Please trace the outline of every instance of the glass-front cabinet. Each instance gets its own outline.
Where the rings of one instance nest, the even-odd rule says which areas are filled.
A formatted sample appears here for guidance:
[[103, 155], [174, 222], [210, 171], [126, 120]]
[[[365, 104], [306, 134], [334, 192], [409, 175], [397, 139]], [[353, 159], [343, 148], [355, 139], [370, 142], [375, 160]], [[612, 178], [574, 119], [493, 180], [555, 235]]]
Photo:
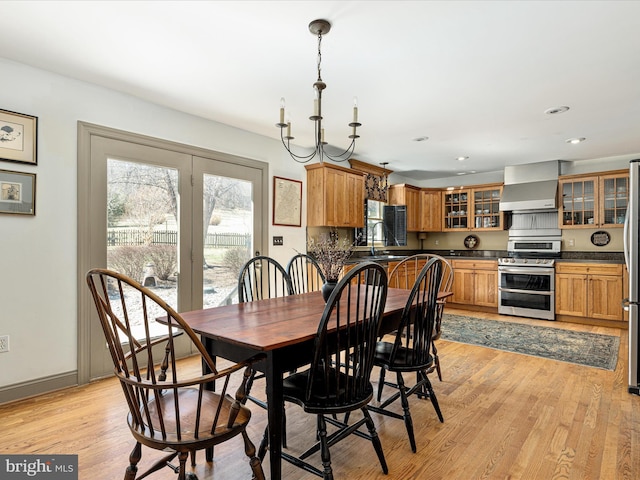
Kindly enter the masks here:
[[444, 223], [443, 230], [452, 230], [467, 229], [470, 227], [469, 220], [470, 191], [465, 189], [457, 189], [443, 192], [443, 217]]
[[615, 225], [619, 226], [623, 225], [628, 205], [629, 193], [629, 178], [627, 174], [622, 175], [608, 175], [600, 177], [600, 195], [601, 199], [600, 216], [600, 225]]
[[498, 209], [502, 191], [502, 187], [495, 187], [488, 188], [474, 188], [472, 191], [472, 197], [473, 201], [472, 208], [473, 215], [472, 226], [473, 229], [488, 230], [503, 229], [503, 213]]
[[502, 185], [491, 185], [480, 188], [471, 188], [445, 191], [442, 198], [444, 223], [443, 230], [496, 230], [503, 229], [503, 213], [499, 210], [499, 206], [502, 190]]
[[586, 177], [570, 180], [562, 180], [558, 183], [561, 194], [561, 213], [560, 217], [563, 227], [572, 226], [587, 226], [595, 224], [596, 211], [596, 198], [598, 181], [598, 177]]
[[574, 176], [560, 179], [559, 188], [561, 197], [559, 218], [560, 228], [586, 228], [619, 227], [623, 226], [629, 198], [629, 181], [628, 172], [623, 171], [614, 173], [586, 176]]

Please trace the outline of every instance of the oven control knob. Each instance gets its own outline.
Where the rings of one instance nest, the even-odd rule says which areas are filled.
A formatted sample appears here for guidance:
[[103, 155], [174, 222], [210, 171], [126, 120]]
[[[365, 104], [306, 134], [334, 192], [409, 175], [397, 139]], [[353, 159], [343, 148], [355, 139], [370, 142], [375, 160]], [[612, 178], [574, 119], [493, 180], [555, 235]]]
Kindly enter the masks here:
[[525, 258], [524, 260], [523, 258], [523, 263], [525, 263], [525, 265], [528, 261], [529, 260]]

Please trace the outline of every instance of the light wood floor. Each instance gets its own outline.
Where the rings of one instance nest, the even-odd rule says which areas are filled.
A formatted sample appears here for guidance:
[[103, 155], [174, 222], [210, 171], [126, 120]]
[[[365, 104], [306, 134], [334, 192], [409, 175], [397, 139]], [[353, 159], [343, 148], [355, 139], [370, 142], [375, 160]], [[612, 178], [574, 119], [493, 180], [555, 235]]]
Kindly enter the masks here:
[[[627, 331], [606, 328], [487, 315], [493, 318], [621, 336], [621, 346], [617, 369], [613, 372], [444, 341], [438, 342], [444, 378], [440, 383], [434, 373], [432, 380], [445, 420], [444, 424], [439, 423], [429, 400], [410, 399], [419, 451], [411, 453], [402, 421], [373, 414], [389, 466], [389, 475], [382, 474], [371, 444], [353, 435], [331, 450], [336, 479], [362, 480], [381, 479], [411, 480], [450, 479], [636, 479], [640, 474], [640, 398], [627, 393]], [[95, 480], [123, 478], [133, 442], [125, 423], [126, 411], [119, 385], [111, 378], [88, 385], [49, 394], [0, 407], [0, 454], [48, 453], [53, 454], [79, 454], [79, 479]], [[217, 449], [214, 463], [208, 465], [201, 454], [196, 472], [200, 479], [235, 480], [252, 477], [239, 439], [235, 439]], [[300, 451], [314, 440], [315, 420], [295, 406], [287, 405], [289, 447], [294, 451]], [[266, 420], [266, 412], [254, 406], [250, 434], [255, 443], [259, 443]], [[295, 480], [318, 478], [285, 463], [283, 467], [284, 479]], [[172, 479], [177, 477], [168, 468], [150, 478]], [[143, 464], [159, 456], [149, 449], [143, 451]], [[196, 361], [188, 359], [195, 371], [200, 367]]]

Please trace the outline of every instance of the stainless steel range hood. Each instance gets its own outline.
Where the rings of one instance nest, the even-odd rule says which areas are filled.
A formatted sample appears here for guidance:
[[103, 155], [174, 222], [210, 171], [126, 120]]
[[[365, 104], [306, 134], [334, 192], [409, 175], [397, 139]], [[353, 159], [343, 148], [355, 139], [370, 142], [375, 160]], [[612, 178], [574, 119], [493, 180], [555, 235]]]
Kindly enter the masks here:
[[502, 195], [499, 207], [501, 211], [553, 210], [557, 208], [557, 192], [560, 167], [559, 160], [520, 165], [506, 166], [504, 173], [504, 183]]

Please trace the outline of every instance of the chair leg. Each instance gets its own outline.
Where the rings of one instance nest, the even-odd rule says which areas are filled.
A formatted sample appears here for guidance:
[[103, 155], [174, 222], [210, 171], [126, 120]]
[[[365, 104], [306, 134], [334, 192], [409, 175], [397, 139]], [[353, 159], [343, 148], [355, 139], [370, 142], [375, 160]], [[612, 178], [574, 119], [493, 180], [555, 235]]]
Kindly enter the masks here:
[[443, 423], [444, 421], [436, 396], [431, 383], [427, 376], [424, 372], [420, 372], [426, 389], [436, 412], [440, 422]]
[[439, 380], [442, 381], [442, 375], [440, 366], [439, 357], [437, 353], [437, 349], [435, 345], [435, 341], [432, 344], [432, 351], [433, 355], [434, 363]]
[[287, 448], [286, 426], [286, 414], [285, 407], [283, 404], [282, 413], [283, 413], [282, 420], [282, 446], [283, 448]]
[[377, 401], [380, 402], [384, 385], [385, 375], [385, 369], [381, 367], [380, 369], [380, 373], [378, 386], [377, 395]]
[[320, 441], [321, 449], [320, 447], [321, 456], [323, 467], [323, 480], [334, 480], [332, 471], [330, 455], [327, 438], [327, 432], [325, 419], [323, 415], [317, 415], [317, 430]]
[[141, 458], [141, 448], [142, 450], [141, 443], [137, 442], [133, 449], [131, 453], [129, 458], [130, 464], [127, 468], [125, 473], [124, 480], [135, 480], [136, 475], [138, 470], [137, 465]]
[[409, 439], [412, 452], [415, 453], [417, 449], [415, 439], [412, 418], [410, 412], [409, 404], [407, 396], [407, 388], [404, 382], [403, 375], [399, 372], [397, 372], [397, 381], [400, 394], [401, 405], [403, 410], [403, 416], [405, 425]]
[[381, 443], [376, 430], [375, 425], [366, 406], [361, 409], [365, 418], [365, 422], [367, 426], [372, 442], [380, 463], [384, 474], [388, 474], [388, 467], [385, 459], [384, 454]]
[[256, 455], [256, 449], [254, 445], [249, 438], [246, 430], [242, 430], [242, 434], [245, 446], [245, 453], [250, 460], [250, 464], [253, 474], [253, 480], [264, 480], [264, 473], [262, 468], [261, 461]]
[[189, 456], [189, 452], [180, 452], [178, 456], [179, 461], [179, 465], [178, 480], [185, 480], [186, 478], [186, 462]]
[[268, 448], [269, 440], [269, 431], [268, 426], [266, 426], [264, 432], [263, 437], [259, 446], [258, 451], [258, 457], [261, 462], [264, 460]]

